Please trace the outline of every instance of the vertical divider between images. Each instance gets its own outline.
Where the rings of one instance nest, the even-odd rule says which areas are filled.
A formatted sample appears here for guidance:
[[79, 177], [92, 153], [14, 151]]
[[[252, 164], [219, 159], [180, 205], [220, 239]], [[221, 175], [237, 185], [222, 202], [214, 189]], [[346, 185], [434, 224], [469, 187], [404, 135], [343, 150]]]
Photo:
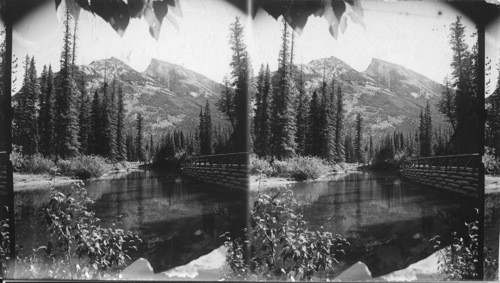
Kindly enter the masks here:
[[[11, 1], [5, 1], [2, 6], [0, 11], [5, 29], [5, 57], [1, 60], [5, 60], [4, 64], [3, 74], [3, 95], [0, 106], [3, 113], [1, 122], [3, 131], [0, 135], [0, 143], [2, 147], [0, 151], [2, 153], [0, 163], [5, 163], [0, 166], [6, 169], [6, 185], [4, 189], [6, 198], [1, 201], [8, 209], [7, 217], [9, 220], [9, 247], [11, 263], [13, 268], [15, 253], [15, 238], [14, 203], [13, 172], [12, 163], [10, 159], [10, 154], [12, 150], [11, 129], [11, 123], [13, 114], [11, 105], [12, 73], [12, 22], [10, 5], [11, 7]], [[4, 207], [2, 207], [2, 212], [4, 211]]]

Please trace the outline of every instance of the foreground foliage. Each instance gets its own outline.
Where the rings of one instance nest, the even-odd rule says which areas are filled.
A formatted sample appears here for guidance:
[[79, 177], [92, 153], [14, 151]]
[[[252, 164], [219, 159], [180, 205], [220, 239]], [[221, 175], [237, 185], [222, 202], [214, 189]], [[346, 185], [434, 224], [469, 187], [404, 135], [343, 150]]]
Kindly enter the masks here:
[[228, 249], [227, 260], [234, 273], [234, 279], [268, 279], [281, 280], [285, 279], [294, 280], [311, 280], [313, 276], [319, 272], [325, 272], [327, 277], [332, 272], [340, 257], [345, 254], [345, 249], [350, 246], [345, 238], [325, 231], [311, 231], [304, 227], [306, 223], [301, 215], [294, 212], [296, 204], [291, 190], [280, 190], [271, 196], [266, 194], [261, 194], [256, 198], [251, 213], [249, 239], [233, 238], [228, 233], [224, 234], [226, 238], [225, 245]]
[[[452, 233], [451, 244], [442, 249], [439, 256], [439, 269], [445, 276], [447, 280], [478, 280], [484, 278], [479, 278], [478, 270], [479, 266], [479, 253], [480, 249], [479, 240], [479, 235], [478, 220], [465, 224], [467, 231], [466, 235], [462, 237], [455, 232]], [[484, 263], [483, 267], [486, 275], [497, 272], [497, 261], [493, 252], [489, 248], [484, 248]], [[441, 248], [442, 241], [438, 235], [431, 240], [436, 250], [440, 250]]]
[[91, 209], [93, 202], [87, 195], [86, 190], [78, 183], [73, 186], [72, 193], [66, 195], [52, 188], [52, 198], [39, 212], [38, 216], [46, 228], [48, 239], [47, 244], [27, 250], [19, 249], [17, 257], [16, 270], [16, 276], [22, 278], [84, 279], [100, 279], [109, 278], [115, 271], [124, 266], [131, 250], [136, 249], [136, 245], [141, 242], [138, 236], [120, 229], [102, 227], [99, 219]]
[[10, 240], [9, 223], [8, 225], [9, 219], [3, 219], [1, 220], [0, 221], [0, 278], [3, 278], [8, 277], [8, 266], [10, 259], [11, 250], [10, 249]]

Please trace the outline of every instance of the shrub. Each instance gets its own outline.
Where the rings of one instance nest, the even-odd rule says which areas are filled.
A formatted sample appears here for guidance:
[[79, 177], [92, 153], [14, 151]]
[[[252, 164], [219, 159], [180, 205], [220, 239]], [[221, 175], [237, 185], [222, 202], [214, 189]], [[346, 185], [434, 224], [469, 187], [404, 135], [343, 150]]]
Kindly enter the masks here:
[[485, 147], [485, 151], [482, 160], [484, 164], [485, 168], [485, 173], [491, 175], [500, 175], [500, 161], [499, 159], [495, 157], [495, 151], [494, 149], [489, 147]]
[[269, 162], [265, 159], [261, 159], [255, 155], [251, 157], [251, 159], [250, 174], [255, 175], [265, 174], [266, 175], [271, 175], [272, 173], [272, 168]]
[[332, 167], [328, 164], [322, 159], [314, 157], [308, 157], [299, 156], [280, 161], [275, 161], [271, 168], [273, 168], [272, 175], [280, 177], [291, 178], [297, 181], [302, 181], [310, 179], [316, 179], [325, 174], [327, 174]]
[[49, 239], [47, 245], [32, 249], [32, 253], [25, 257], [19, 256], [20, 260], [16, 265], [21, 271], [20, 277], [27, 278], [80, 279], [99, 279], [106, 278], [106, 272], [115, 267], [124, 266], [130, 249], [136, 249], [135, 245], [141, 240], [130, 232], [125, 232], [121, 229], [100, 227], [100, 221], [90, 207], [94, 202], [88, 198], [85, 188], [81, 187], [81, 183], [76, 183], [72, 189], [72, 193], [66, 195], [52, 188], [51, 191], [52, 197], [48, 204], [41, 208], [39, 215], [41, 222], [45, 225]]
[[60, 160], [57, 165], [58, 165], [62, 175], [74, 176], [80, 179], [88, 179], [94, 177], [100, 177], [111, 169], [111, 166], [105, 158], [97, 156], [86, 156], [82, 155], [66, 160]]
[[238, 238], [233, 238], [228, 233], [224, 234], [226, 238], [225, 245], [228, 249], [226, 258], [234, 273], [234, 279], [271, 279], [310, 280], [315, 273], [321, 270], [331, 272], [341, 256], [349, 245], [346, 239], [328, 232], [320, 231], [311, 231], [303, 227], [306, 223], [301, 214], [294, 213], [295, 203], [292, 191], [288, 190], [284, 192], [279, 191], [272, 196], [261, 194], [255, 200], [251, 214], [250, 225], [251, 229], [248, 234], [249, 240]]
[[24, 173], [41, 174], [49, 173], [56, 168], [56, 164], [50, 159], [46, 158], [39, 154], [36, 154], [32, 156], [24, 156], [18, 152], [14, 151], [11, 155], [11, 160], [15, 171]]
[[295, 180], [301, 181], [309, 179], [316, 179], [325, 174], [327, 174], [331, 167], [323, 160], [318, 158], [310, 157], [303, 157], [299, 156], [292, 160], [292, 167], [291, 178]]

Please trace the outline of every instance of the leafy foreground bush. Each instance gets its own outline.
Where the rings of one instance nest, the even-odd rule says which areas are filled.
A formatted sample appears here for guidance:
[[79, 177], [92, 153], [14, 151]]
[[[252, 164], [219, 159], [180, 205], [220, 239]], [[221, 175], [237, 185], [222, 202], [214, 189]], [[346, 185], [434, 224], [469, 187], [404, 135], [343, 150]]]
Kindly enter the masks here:
[[11, 251], [10, 250], [10, 240], [9, 223], [8, 225], [9, 219], [3, 219], [1, 220], [0, 221], [0, 278], [4, 278], [8, 277], [8, 263], [9, 265]]
[[251, 215], [251, 229], [248, 234], [249, 240], [240, 238], [231, 238], [228, 232], [224, 235], [226, 238], [225, 245], [228, 249], [226, 258], [234, 273], [230, 279], [246, 279], [253, 280], [266, 279], [281, 280], [285, 279], [296, 280], [311, 280], [313, 275], [319, 271], [324, 271], [328, 274], [332, 272], [334, 267], [338, 262], [338, 258], [345, 253], [345, 249], [349, 246], [347, 240], [339, 235], [333, 235], [329, 232], [319, 231], [311, 231], [304, 227], [306, 223], [301, 214], [294, 214], [295, 203], [292, 191], [288, 190], [284, 192], [280, 191], [272, 196], [265, 194], [259, 195], [254, 203]]
[[[439, 269], [443, 275], [445, 275], [447, 280], [481, 280], [484, 278], [479, 278], [478, 272], [479, 264], [479, 247], [478, 220], [470, 223], [465, 223], [468, 234], [464, 237], [458, 236], [456, 232], [452, 232], [452, 243], [443, 249], [439, 256]], [[497, 261], [491, 250], [485, 247], [484, 250], [484, 270], [485, 276], [492, 276], [488, 273], [498, 273], [497, 266]], [[441, 250], [441, 241], [439, 235], [430, 240], [436, 250]]]
[[500, 175], [500, 159], [496, 158], [495, 155], [495, 149], [489, 147], [485, 147], [485, 151], [482, 160], [484, 164], [485, 168], [485, 173], [491, 175]]
[[22, 255], [24, 251], [19, 251], [18, 260], [16, 264], [16, 277], [24, 278], [83, 279], [103, 279], [112, 277], [112, 270], [125, 266], [126, 259], [130, 259], [129, 254], [130, 249], [136, 249], [136, 245], [141, 241], [138, 236], [130, 232], [125, 232], [121, 229], [107, 228], [101, 227], [99, 219], [95, 217], [95, 213], [89, 207], [94, 203], [88, 197], [85, 189], [81, 187], [81, 183], [76, 183], [71, 194], [66, 195], [52, 188], [52, 197], [48, 204], [41, 208], [39, 216], [47, 229], [48, 240], [47, 245], [33, 248], [27, 256]]
[[251, 174], [264, 174], [268, 176], [290, 178], [297, 181], [303, 181], [312, 179], [316, 179], [323, 175], [327, 174], [333, 167], [328, 164], [323, 159], [315, 157], [309, 157], [298, 156], [282, 160], [277, 160], [272, 164], [266, 160], [255, 157], [252, 158], [251, 167]]

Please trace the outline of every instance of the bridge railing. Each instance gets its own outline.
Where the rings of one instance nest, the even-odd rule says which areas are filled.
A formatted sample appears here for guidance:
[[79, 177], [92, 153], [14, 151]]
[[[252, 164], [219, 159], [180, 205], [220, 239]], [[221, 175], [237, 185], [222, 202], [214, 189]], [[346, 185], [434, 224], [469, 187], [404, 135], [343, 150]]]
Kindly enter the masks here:
[[249, 165], [249, 154], [246, 152], [241, 152], [239, 153], [219, 154], [215, 155], [211, 155], [197, 156], [188, 158], [182, 162], [181, 167], [191, 166], [212, 167], [236, 167], [239, 169]]
[[475, 172], [479, 170], [480, 166], [482, 166], [481, 161], [481, 156], [478, 154], [463, 154], [461, 155], [438, 156], [432, 157], [426, 157], [411, 159], [406, 161], [401, 165], [401, 169], [411, 169], [415, 168], [424, 169], [431, 169], [448, 171], [450, 170]]

